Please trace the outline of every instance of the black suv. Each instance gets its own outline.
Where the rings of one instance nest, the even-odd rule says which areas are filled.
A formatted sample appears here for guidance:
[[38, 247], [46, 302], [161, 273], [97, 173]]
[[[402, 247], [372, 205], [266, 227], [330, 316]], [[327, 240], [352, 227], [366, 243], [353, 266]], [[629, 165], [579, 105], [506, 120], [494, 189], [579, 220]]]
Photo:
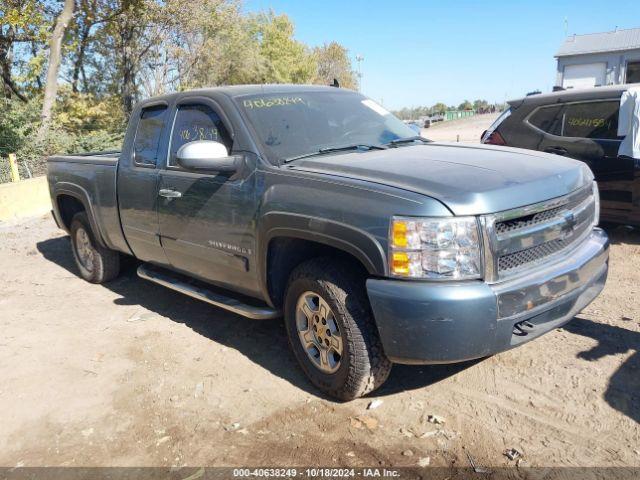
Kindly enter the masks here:
[[481, 137], [482, 143], [531, 149], [570, 157], [583, 161], [591, 168], [599, 185], [601, 200], [601, 216], [603, 221], [640, 226], [640, 160], [618, 155], [618, 150], [623, 137], [617, 136], [620, 97], [632, 84], [575, 90], [566, 90], [545, 94], [536, 94], [508, 102], [509, 107]]

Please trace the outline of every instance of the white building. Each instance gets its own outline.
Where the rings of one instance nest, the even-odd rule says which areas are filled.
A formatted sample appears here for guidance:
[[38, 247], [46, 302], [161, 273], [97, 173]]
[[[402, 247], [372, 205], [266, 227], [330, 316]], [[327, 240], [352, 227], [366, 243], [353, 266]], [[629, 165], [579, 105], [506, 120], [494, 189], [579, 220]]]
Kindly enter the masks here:
[[568, 36], [555, 56], [557, 60], [557, 76], [556, 85], [565, 88], [586, 88], [601, 85], [610, 85], [640, 82], [640, 28], [600, 33]]

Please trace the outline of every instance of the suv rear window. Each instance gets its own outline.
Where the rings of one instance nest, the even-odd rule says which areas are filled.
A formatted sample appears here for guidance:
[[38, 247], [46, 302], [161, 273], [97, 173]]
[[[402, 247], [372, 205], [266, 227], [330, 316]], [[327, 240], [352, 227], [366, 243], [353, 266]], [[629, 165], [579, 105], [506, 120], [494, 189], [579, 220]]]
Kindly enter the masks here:
[[562, 124], [562, 118], [560, 114], [562, 108], [561, 104], [548, 107], [544, 107], [537, 109], [529, 119], [529, 123], [543, 131], [555, 135], [560, 135]]
[[564, 120], [562, 135], [568, 137], [574, 137], [598, 139], [618, 139], [617, 135], [619, 108], [619, 101], [603, 101], [599, 102], [589, 102], [570, 104], [566, 105], [563, 116]]

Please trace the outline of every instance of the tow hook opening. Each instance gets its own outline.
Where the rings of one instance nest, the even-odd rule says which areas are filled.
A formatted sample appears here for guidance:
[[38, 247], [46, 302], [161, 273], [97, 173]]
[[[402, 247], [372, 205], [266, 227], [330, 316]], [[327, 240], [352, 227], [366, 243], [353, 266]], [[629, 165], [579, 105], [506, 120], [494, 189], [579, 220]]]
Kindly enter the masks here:
[[526, 336], [534, 330], [535, 326], [527, 320], [516, 323], [513, 328], [513, 334], [519, 336]]

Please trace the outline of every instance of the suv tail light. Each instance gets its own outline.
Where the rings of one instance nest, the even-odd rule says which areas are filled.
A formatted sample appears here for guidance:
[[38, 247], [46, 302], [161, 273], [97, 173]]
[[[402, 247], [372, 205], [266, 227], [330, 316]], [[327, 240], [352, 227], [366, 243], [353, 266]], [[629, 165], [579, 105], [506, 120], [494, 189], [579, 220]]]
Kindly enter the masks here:
[[485, 144], [489, 144], [503, 146], [508, 145], [502, 135], [497, 132], [497, 130], [501, 123], [505, 121], [511, 114], [511, 106], [503, 112], [500, 115], [487, 130], [484, 131], [481, 137], [481, 143]]
[[496, 131], [492, 131], [489, 135], [482, 139], [482, 143], [487, 144], [503, 146], [506, 146], [506, 143], [503, 137]]

